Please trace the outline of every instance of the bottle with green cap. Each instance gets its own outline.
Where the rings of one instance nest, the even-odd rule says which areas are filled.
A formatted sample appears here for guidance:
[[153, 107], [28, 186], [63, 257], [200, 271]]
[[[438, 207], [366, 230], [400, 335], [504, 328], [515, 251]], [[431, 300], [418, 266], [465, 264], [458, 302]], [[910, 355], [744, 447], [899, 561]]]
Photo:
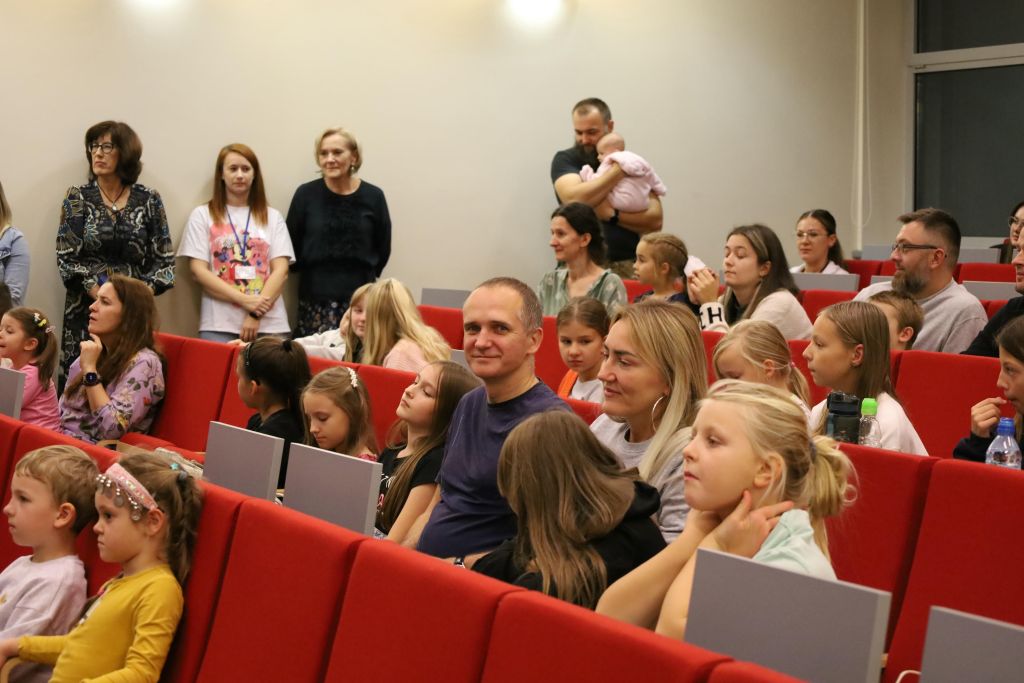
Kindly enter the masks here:
[[861, 413], [858, 444], [877, 448], [881, 446], [881, 429], [877, 417], [877, 401], [873, 398], [864, 398], [861, 403]]

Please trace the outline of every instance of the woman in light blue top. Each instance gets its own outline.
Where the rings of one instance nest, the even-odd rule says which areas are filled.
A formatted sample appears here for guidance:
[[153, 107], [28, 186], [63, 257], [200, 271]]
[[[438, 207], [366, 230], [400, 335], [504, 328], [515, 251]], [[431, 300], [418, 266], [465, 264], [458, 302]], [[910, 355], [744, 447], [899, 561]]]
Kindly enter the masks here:
[[725, 379], [715, 384], [701, 405], [689, 444], [684, 449], [684, 493], [691, 510], [683, 533], [669, 547], [609, 588], [596, 610], [679, 639], [684, 636], [698, 546], [733, 553], [767, 564], [825, 579], [836, 579], [829, 558], [824, 518], [840, 513], [847, 503], [854, 468], [832, 439], [821, 435], [809, 436], [805, 414], [787, 393], [768, 385]]
[[625, 287], [618, 275], [605, 268], [606, 252], [601, 225], [593, 209], [588, 205], [578, 202], [571, 202], [558, 207], [552, 214], [550, 243], [557, 261], [564, 263], [566, 267], [547, 272], [537, 289], [544, 315], [557, 315], [572, 298], [587, 296], [599, 300], [607, 307], [609, 315], [613, 315], [628, 303]]
[[29, 280], [30, 258], [29, 250], [26, 239], [21, 231], [12, 227], [12, 211], [0, 183], [0, 281], [7, 285], [10, 292], [12, 302], [15, 307], [23, 305]]

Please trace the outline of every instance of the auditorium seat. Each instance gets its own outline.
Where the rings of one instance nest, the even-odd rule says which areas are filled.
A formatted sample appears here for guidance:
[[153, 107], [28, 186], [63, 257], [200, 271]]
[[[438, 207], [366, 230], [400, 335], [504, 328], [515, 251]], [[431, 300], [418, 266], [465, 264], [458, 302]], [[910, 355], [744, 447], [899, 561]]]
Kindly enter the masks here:
[[830, 553], [833, 566], [839, 579], [892, 593], [892, 607], [887, 634], [888, 641], [902, 602], [916, 542], [932, 468], [937, 461], [933, 458], [899, 453], [852, 444], [842, 444], [841, 449], [850, 459], [857, 474], [853, 482], [856, 497], [852, 505], [839, 516], [827, 520]]
[[919, 669], [930, 606], [940, 606], [1024, 626], [1024, 585], [1018, 569], [1024, 565], [1024, 545], [1020, 540], [1021, 520], [1024, 516], [1024, 473], [981, 464], [959, 461], [942, 461], [935, 465], [929, 486], [923, 517], [905, 596], [892, 641], [884, 681], [892, 683], [903, 669]]
[[[0, 491], [8, 491], [7, 483], [13, 474], [12, 464], [18, 435], [25, 424], [19, 420], [16, 420], [5, 415], [0, 415], [0, 478]], [[4, 496], [3, 501], [5, 504], [8, 498]]]
[[372, 681], [376, 683], [436, 680], [448, 683], [475, 683], [480, 680], [495, 615], [502, 596], [523, 590], [391, 543], [369, 542], [358, 545], [324, 682]]
[[858, 274], [860, 277], [858, 289], [863, 289], [869, 285], [872, 276], [879, 274], [882, 263], [882, 260], [870, 260], [850, 259], [843, 262], [843, 266], [848, 272]]
[[207, 645], [196, 680], [200, 683], [220, 683], [224, 681], [288, 681], [292, 683], [312, 683], [321, 681], [356, 548], [366, 537], [266, 501], [247, 499], [241, 505]]
[[308, 363], [310, 370], [311, 376], [315, 375], [327, 369], [340, 366], [341, 365], [341, 361], [315, 356], [308, 356]]
[[991, 263], [961, 263], [957, 281], [961, 283], [968, 281], [995, 282], [1015, 282], [1015, 268], [1013, 264]]
[[596, 403], [568, 398], [564, 399], [573, 411], [577, 415], [590, 425], [602, 412], [602, 407], [600, 403]]
[[452, 349], [463, 349], [463, 318], [461, 309], [426, 305], [419, 305], [418, 308], [425, 323], [437, 330], [448, 343]]
[[856, 296], [857, 292], [826, 290], [803, 290], [801, 302], [804, 309], [812, 323], [816, 320], [821, 310], [832, 304], [851, 300]]
[[707, 361], [708, 385], [713, 384], [717, 378], [715, 371], [713, 360], [713, 355], [715, 347], [724, 335], [724, 333], [716, 331], [702, 331], [701, 334]]
[[902, 352], [896, 384], [896, 392], [908, 416], [915, 427], [929, 454], [941, 458], [950, 458], [956, 443], [970, 432], [970, 408], [982, 399], [1003, 394], [995, 385], [999, 372], [999, 359], [922, 351]]
[[535, 592], [528, 591], [505, 596], [499, 603], [483, 672], [482, 683], [564, 683], [570, 681], [673, 681], [677, 683], [704, 682], [717, 664], [729, 661], [728, 657], [658, 635], [646, 630], [605, 617]]
[[626, 290], [628, 302], [633, 303], [636, 297], [652, 289], [651, 287], [637, 280], [631, 279], [621, 279]]
[[801, 680], [790, 676], [752, 663], [735, 661], [718, 664], [712, 671], [707, 683], [801, 683]]
[[166, 387], [166, 394], [150, 434], [194, 451], [205, 451], [209, 422], [217, 418], [220, 411], [224, 385], [229, 375], [229, 366], [233, 361], [236, 347], [199, 339], [189, 339], [182, 344], [176, 360], [168, 360]]
[[1001, 309], [1007, 304], [1007, 300], [990, 300], [982, 302], [985, 307], [988, 318], [991, 319]]
[[553, 390], [556, 391], [567, 369], [562, 360], [559, 349], [556, 320], [556, 316], [543, 316], [543, 338], [539, 349], [535, 357], [535, 370], [538, 377]]

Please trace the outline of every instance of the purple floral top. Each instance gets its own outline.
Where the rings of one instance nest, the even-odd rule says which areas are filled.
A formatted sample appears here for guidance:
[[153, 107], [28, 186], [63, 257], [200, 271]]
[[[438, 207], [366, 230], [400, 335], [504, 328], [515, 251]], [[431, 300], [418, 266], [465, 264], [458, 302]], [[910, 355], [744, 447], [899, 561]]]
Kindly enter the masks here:
[[[143, 349], [137, 353], [128, 366], [114, 381], [104, 384], [110, 399], [109, 403], [96, 412], [91, 411], [85, 391], [81, 389], [72, 396], [62, 395], [60, 401], [60, 432], [93, 443], [108, 439], [119, 439], [128, 431], [147, 432], [155, 416], [154, 407], [164, 398], [165, 386], [161, 359], [152, 349]], [[75, 359], [70, 368], [68, 378], [69, 385], [81, 372], [80, 359]]]

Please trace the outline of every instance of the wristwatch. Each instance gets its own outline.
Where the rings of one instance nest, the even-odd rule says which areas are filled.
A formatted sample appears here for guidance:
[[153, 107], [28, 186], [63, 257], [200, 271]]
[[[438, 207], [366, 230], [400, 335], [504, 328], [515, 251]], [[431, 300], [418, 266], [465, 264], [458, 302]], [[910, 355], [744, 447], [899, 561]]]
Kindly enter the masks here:
[[249, 312], [248, 314], [251, 318], [259, 320], [262, 317], [254, 312]]
[[83, 384], [88, 387], [95, 386], [101, 383], [102, 380], [100, 376], [97, 372], [85, 372], [83, 378]]
[[466, 569], [465, 560], [464, 556], [460, 556], [453, 559], [453, 566]]
[[619, 222], [620, 213], [618, 209], [613, 209], [613, 215], [608, 221], [609, 224], [617, 226]]

